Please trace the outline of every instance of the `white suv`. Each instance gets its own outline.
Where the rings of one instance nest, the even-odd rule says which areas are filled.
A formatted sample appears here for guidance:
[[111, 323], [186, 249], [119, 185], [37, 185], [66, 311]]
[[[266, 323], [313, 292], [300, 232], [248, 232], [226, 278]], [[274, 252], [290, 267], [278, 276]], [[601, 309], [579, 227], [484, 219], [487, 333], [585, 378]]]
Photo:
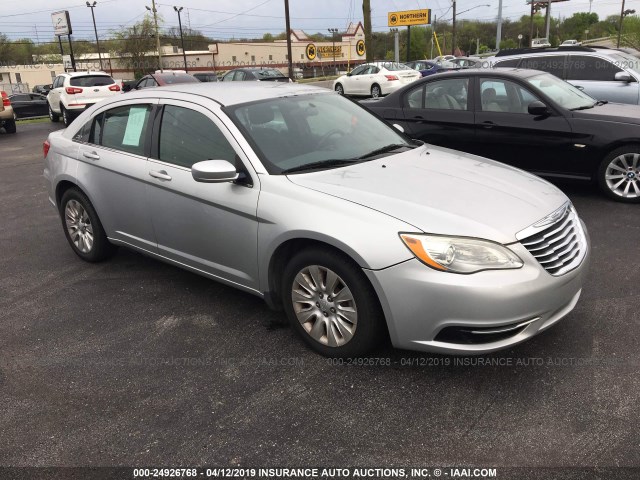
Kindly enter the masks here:
[[76, 72], [62, 73], [55, 78], [53, 85], [47, 96], [50, 121], [57, 122], [61, 116], [67, 127], [74, 118], [87, 108], [98, 102], [114, 95], [121, 94], [121, 87], [106, 72]]

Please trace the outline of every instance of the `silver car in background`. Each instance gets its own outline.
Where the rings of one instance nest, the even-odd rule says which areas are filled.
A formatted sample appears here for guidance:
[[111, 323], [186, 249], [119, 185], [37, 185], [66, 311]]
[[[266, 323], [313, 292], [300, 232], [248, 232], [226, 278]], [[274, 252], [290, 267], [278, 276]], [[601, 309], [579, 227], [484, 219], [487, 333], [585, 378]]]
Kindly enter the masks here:
[[117, 246], [125, 246], [264, 298], [271, 307], [284, 310], [292, 326], [312, 348], [324, 355], [340, 357], [363, 355], [387, 335], [398, 348], [458, 354], [486, 353], [517, 344], [550, 327], [573, 309], [580, 295], [590, 253], [587, 231], [565, 194], [542, 179], [494, 161], [416, 142], [349, 100], [325, 89], [289, 84], [255, 83], [188, 84], [145, 90], [105, 101], [81, 114], [68, 129], [51, 133], [44, 146], [45, 171], [51, 203], [58, 209], [66, 237], [77, 256], [92, 263], [108, 258]]

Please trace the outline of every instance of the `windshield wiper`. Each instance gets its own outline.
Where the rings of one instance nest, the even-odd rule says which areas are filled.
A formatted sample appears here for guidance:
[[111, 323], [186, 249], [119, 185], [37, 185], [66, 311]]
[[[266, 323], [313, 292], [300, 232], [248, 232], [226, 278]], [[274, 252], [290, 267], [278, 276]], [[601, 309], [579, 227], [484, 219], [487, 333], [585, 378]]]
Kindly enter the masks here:
[[375, 150], [360, 157], [358, 157], [358, 160], [362, 160], [393, 151], [402, 148], [407, 148], [412, 149], [418, 147], [406, 144], [391, 144], [386, 146], [385, 146]]
[[285, 174], [317, 169], [334, 167], [347, 165], [357, 163], [358, 160], [348, 159], [329, 159], [331, 160], [326, 160], [314, 162], [307, 164], [301, 165], [284, 170], [280, 173]]
[[596, 103], [595, 103], [591, 105], [586, 105], [570, 109], [571, 111], [575, 111], [582, 110], [591, 109], [595, 107], [598, 103], [597, 101]]

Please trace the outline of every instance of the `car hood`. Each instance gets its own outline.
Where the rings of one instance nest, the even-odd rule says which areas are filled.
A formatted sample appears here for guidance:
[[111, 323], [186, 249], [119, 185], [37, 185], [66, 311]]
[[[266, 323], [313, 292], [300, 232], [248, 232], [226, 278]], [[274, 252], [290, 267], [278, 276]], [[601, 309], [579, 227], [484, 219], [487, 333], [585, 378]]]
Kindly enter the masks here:
[[590, 109], [574, 111], [573, 113], [575, 118], [590, 120], [608, 121], [612, 122], [633, 124], [640, 125], [640, 106], [636, 105], [615, 103], [607, 103], [607, 104], [596, 106]]
[[427, 233], [479, 237], [503, 243], [515, 242], [518, 232], [540, 220], [566, 203], [568, 199], [559, 189], [540, 178], [509, 166], [483, 158], [429, 145], [409, 151], [346, 167], [303, 174], [289, 175], [290, 181], [298, 185], [368, 207], [408, 223]]

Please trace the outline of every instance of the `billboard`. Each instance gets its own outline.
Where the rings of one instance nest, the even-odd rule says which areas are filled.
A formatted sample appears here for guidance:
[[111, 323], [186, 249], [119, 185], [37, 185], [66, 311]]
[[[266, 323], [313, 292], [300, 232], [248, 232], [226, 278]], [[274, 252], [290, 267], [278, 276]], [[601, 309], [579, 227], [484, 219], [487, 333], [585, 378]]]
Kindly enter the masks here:
[[388, 12], [388, 26], [391, 27], [407, 26], [418, 25], [431, 24], [431, 9], [423, 9], [419, 10], [413, 10], [394, 12]]
[[52, 13], [51, 15], [54, 31], [55, 36], [67, 35], [72, 34], [72, 31], [70, 19], [68, 11], [65, 10]]

